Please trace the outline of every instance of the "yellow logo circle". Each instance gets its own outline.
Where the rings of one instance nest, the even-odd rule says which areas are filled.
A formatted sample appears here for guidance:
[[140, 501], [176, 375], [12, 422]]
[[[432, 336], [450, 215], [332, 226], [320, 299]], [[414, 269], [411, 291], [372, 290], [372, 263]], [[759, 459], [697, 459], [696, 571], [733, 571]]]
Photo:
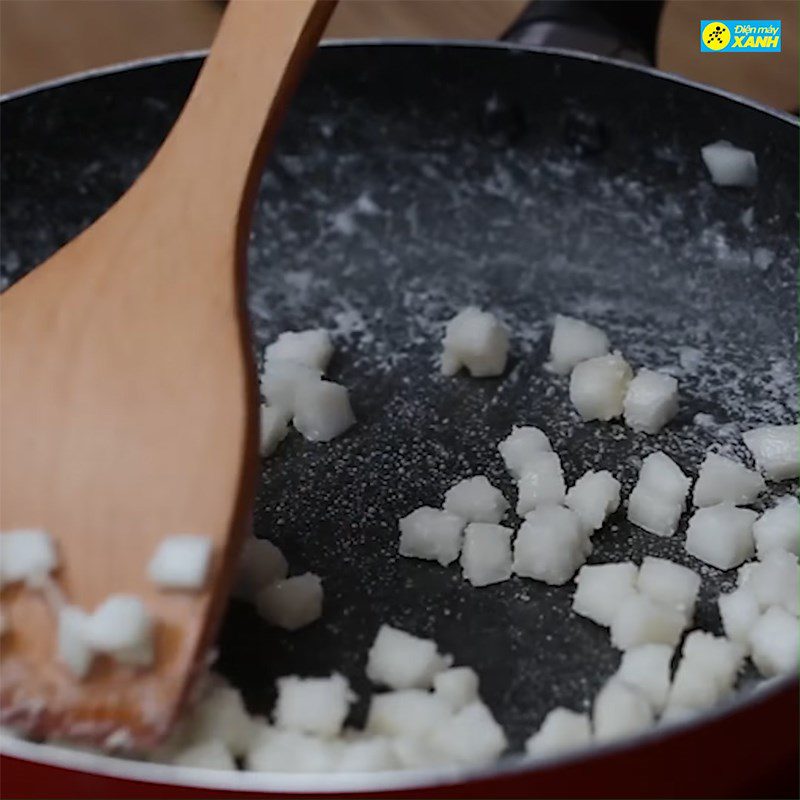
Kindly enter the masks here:
[[717, 51], [725, 49], [730, 42], [731, 36], [729, 28], [723, 23], [718, 21], [714, 21], [707, 24], [702, 31], [702, 40], [705, 46], [710, 50]]

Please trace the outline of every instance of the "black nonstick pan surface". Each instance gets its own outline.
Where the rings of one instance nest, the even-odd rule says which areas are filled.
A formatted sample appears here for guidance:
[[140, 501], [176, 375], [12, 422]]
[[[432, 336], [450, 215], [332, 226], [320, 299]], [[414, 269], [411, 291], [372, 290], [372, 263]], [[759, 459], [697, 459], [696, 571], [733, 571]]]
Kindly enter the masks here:
[[[332, 331], [337, 350], [329, 375], [349, 388], [359, 424], [330, 444], [312, 444], [293, 433], [262, 467], [253, 531], [281, 546], [294, 572], [314, 571], [324, 579], [325, 607], [323, 619], [296, 634], [276, 632], [245, 605], [233, 601], [221, 632], [218, 668], [243, 690], [252, 712], [268, 712], [276, 676], [345, 673], [360, 696], [353, 722], [361, 721], [371, 690], [363, 674], [367, 649], [383, 621], [434, 640], [481, 676], [481, 692], [517, 750], [555, 704], [583, 710], [620, 660], [605, 630], [569, 611], [574, 584], [554, 587], [520, 578], [477, 590], [463, 580], [459, 569], [397, 556], [397, 520], [422, 504], [439, 505], [447, 488], [461, 478], [484, 473], [514, 501], [516, 496], [495, 446], [516, 423], [543, 427], [563, 461], [568, 485], [588, 469], [610, 469], [630, 491], [642, 457], [661, 448], [694, 476], [708, 447], [749, 460], [739, 434], [759, 424], [797, 421], [796, 312], [798, 129], [796, 121], [718, 93], [629, 66], [555, 52], [524, 51], [502, 46], [365, 43], [322, 47], [300, 87], [263, 180], [249, 247], [249, 302], [257, 353], [283, 330], [322, 326]], [[2, 282], [6, 287], [89, 224], [130, 185], [168, 132], [200, 67], [196, 56], [119, 70], [14, 96], [2, 102]], [[681, 410], [676, 420], [656, 436], [634, 433], [620, 423], [582, 423], [568, 401], [567, 382], [543, 370], [555, 313], [575, 315], [602, 327], [635, 367], [666, 368], [681, 381]], [[469, 303], [494, 311], [507, 324], [513, 344], [510, 365], [502, 379], [443, 378], [437, 364], [444, 322]], [[590, 563], [664, 556], [699, 570], [704, 578], [696, 625], [718, 633], [717, 595], [735, 584], [735, 571], [721, 572], [684, 553], [685, 520], [673, 539], [655, 537], [629, 525], [622, 508], [595, 537]], [[700, 157], [701, 146], [723, 138], [757, 153], [760, 180], [754, 189], [723, 189], [712, 185]], [[798, 487], [772, 484], [764, 503]]]

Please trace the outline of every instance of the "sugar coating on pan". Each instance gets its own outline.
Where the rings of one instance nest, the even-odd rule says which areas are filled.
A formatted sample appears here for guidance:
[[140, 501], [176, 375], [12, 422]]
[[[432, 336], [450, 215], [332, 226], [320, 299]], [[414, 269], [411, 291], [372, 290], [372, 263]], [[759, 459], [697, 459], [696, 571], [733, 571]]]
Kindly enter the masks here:
[[441, 365], [441, 372], [447, 376], [455, 375], [461, 368], [465, 368], [474, 377], [484, 377], [499, 376], [504, 372], [509, 348], [508, 334], [497, 318], [491, 313], [482, 311], [475, 307], [467, 307], [447, 323], [443, 346]]

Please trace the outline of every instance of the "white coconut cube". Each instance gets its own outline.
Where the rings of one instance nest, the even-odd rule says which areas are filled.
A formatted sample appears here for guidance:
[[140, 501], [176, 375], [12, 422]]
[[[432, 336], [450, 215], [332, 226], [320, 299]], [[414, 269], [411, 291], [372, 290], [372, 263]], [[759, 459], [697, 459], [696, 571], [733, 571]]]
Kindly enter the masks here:
[[694, 630], [688, 634], [684, 642], [682, 651], [683, 659], [695, 663], [702, 664], [704, 670], [713, 677], [720, 697], [726, 696], [732, 692], [737, 676], [743, 665], [744, 650], [741, 645], [723, 636], [717, 636], [701, 630]]
[[755, 155], [750, 151], [736, 147], [728, 141], [720, 140], [701, 148], [701, 156], [711, 176], [712, 182], [721, 186], [752, 187], [756, 185], [758, 173]]
[[338, 741], [333, 741], [294, 731], [279, 730], [263, 725], [254, 734], [248, 748], [244, 763], [247, 770], [251, 771], [273, 773], [328, 773], [336, 770], [341, 746]]
[[474, 701], [463, 708], [454, 715], [437, 723], [426, 735], [426, 739], [434, 751], [442, 756], [449, 762], [461, 765], [476, 766], [493, 763], [508, 746], [505, 734], [487, 707], [479, 701]]
[[581, 320], [566, 316], [556, 315], [550, 346], [550, 360], [546, 366], [552, 372], [566, 376], [580, 362], [607, 354], [609, 349], [609, 341], [607, 335], [599, 328]]
[[463, 532], [466, 520], [450, 512], [425, 506], [420, 508], [400, 520], [398, 524], [400, 532], [399, 553], [403, 556], [438, 561], [441, 565], [446, 565], [456, 560], [461, 550]]
[[718, 599], [718, 607], [720, 616], [725, 634], [729, 639], [738, 643], [748, 652], [750, 631], [758, 620], [761, 612], [755, 595], [746, 588], [741, 587], [732, 592], [720, 595]]
[[314, 442], [327, 442], [339, 436], [351, 427], [356, 421], [350, 402], [347, 389], [339, 384], [322, 380], [306, 385], [295, 401], [293, 423], [296, 429], [308, 440]]
[[462, 667], [452, 667], [434, 676], [433, 683], [434, 692], [451, 707], [454, 711], [458, 711], [466, 705], [478, 699], [479, 685], [479, 679], [477, 673], [470, 667], [460, 666]]
[[689, 520], [685, 545], [686, 551], [697, 558], [719, 569], [726, 570], [738, 566], [754, 554], [753, 525], [758, 515], [753, 511], [736, 507], [729, 503], [721, 503], [717, 505], [698, 509]]
[[506, 330], [495, 316], [488, 312], [484, 312], [474, 307], [467, 307], [447, 323], [443, 346], [441, 370], [444, 375], [453, 376], [463, 367], [474, 377], [487, 377], [501, 375], [505, 369], [509, 346], [508, 336]]
[[260, 616], [270, 624], [292, 631], [302, 628], [316, 621], [322, 615], [323, 597], [323, 589], [321, 579], [315, 573], [303, 573], [265, 586], [256, 594], [256, 607]]
[[262, 588], [285, 578], [288, 573], [288, 564], [280, 549], [268, 540], [248, 536], [245, 541], [240, 554], [233, 592], [234, 596], [251, 602], [255, 602], [256, 595]]
[[297, 676], [287, 676], [277, 680], [278, 695], [273, 714], [274, 722], [277, 728], [329, 737], [339, 735], [349, 710], [350, 703], [355, 697], [351, 691], [347, 680], [341, 674], [335, 673], [328, 678], [301, 678]]
[[798, 674], [798, 653], [800, 653], [800, 627], [796, 616], [779, 607], [775, 606], [768, 609], [757, 621], [750, 634], [751, 657], [759, 672], [765, 677], [788, 674]]
[[279, 360], [265, 361], [261, 376], [261, 390], [268, 406], [280, 410], [289, 417], [294, 413], [298, 398], [302, 396], [309, 386], [320, 382], [322, 378], [322, 372], [315, 368], [291, 361]]
[[677, 529], [683, 509], [683, 504], [659, 494], [644, 486], [636, 485], [630, 494], [627, 503], [627, 519], [636, 526], [656, 535], [665, 537], [672, 536]]
[[236, 770], [236, 765], [233, 757], [223, 741], [215, 738], [188, 745], [177, 752], [171, 759], [171, 763], [176, 766], [204, 769], [229, 771]]
[[583, 565], [576, 576], [576, 591], [573, 597], [572, 607], [575, 613], [588, 618], [600, 625], [609, 626], [620, 607], [629, 599], [636, 595], [636, 583], [638, 567], [631, 562], [591, 565]]
[[374, 642], [369, 651], [365, 675], [374, 683], [395, 689], [416, 688], [430, 688], [436, 675], [452, 665], [452, 657], [439, 654], [435, 641], [418, 637], [388, 625], [384, 624], [380, 628]]
[[166, 589], [198, 591], [204, 587], [210, 569], [212, 549], [212, 542], [210, 537], [191, 534], [178, 534], [166, 537], [159, 544], [147, 568], [148, 578], [159, 587]]
[[782, 481], [800, 476], [800, 425], [781, 425], [779, 426], [763, 426], [744, 433], [742, 438], [755, 459], [757, 465], [767, 478], [774, 481]]
[[59, 566], [59, 560], [55, 542], [49, 533], [41, 529], [17, 529], [0, 533], [0, 586], [25, 581], [32, 585], [39, 585], [45, 577]]
[[290, 416], [286, 410], [278, 407], [261, 404], [259, 415], [259, 449], [262, 456], [270, 456], [288, 433], [288, 420]]
[[784, 550], [800, 556], [800, 503], [794, 495], [788, 495], [779, 499], [773, 507], [765, 511], [753, 525], [753, 531], [756, 549], [759, 558], [763, 558], [765, 554], [773, 550]]
[[643, 644], [624, 651], [620, 665], [615, 677], [635, 689], [646, 698], [654, 712], [660, 713], [666, 705], [671, 681], [671, 661], [674, 652], [672, 646], [661, 644]]
[[632, 377], [632, 371], [629, 365], [618, 352], [585, 360], [574, 367], [570, 381], [570, 398], [577, 411], [585, 421], [596, 420], [606, 421], [622, 415], [625, 396]]
[[624, 419], [627, 425], [634, 430], [654, 435], [678, 413], [678, 381], [670, 375], [643, 368], [639, 370], [629, 385], [624, 400]]
[[558, 506], [542, 506], [528, 515], [520, 528], [514, 544], [514, 554], [513, 571], [518, 575], [535, 579], [553, 585], [560, 585], [567, 582], [585, 561], [592, 549], [591, 541], [585, 531], [579, 517], [572, 510]]
[[596, 472], [589, 469], [566, 493], [565, 505], [577, 513], [588, 530], [595, 531], [601, 527], [607, 517], [618, 509], [620, 502], [620, 482], [612, 476], [610, 472], [605, 470]]
[[538, 758], [572, 750], [588, 745], [592, 738], [591, 724], [589, 715], [575, 712], [566, 708], [558, 707], [553, 709], [548, 713], [538, 731], [525, 741], [525, 749], [528, 755]]
[[667, 707], [664, 717], [668, 719], [674, 716], [679, 716], [676, 712], [677, 708], [688, 713], [711, 708], [720, 700], [720, 694], [717, 682], [714, 676], [701, 661], [687, 659], [683, 657], [679, 663], [674, 675], [669, 695]]
[[662, 451], [656, 451], [643, 459], [638, 478], [637, 484], [662, 497], [680, 504], [682, 509], [692, 481], [671, 458]]
[[465, 579], [477, 588], [509, 579], [512, 571], [512, 562], [511, 541], [514, 531], [510, 528], [499, 525], [486, 523], [472, 523], [466, 527], [460, 561]]
[[154, 622], [141, 598], [131, 595], [118, 594], [109, 596], [86, 620], [84, 629], [87, 643], [95, 651], [110, 654], [118, 659], [126, 660], [126, 656], [133, 655], [141, 653], [144, 661], [152, 645], [154, 629]]
[[532, 426], [514, 426], [509, 436], [499, 443], [498, 449], [508, 471], [514, 478], [519, 479], [523, 475], [539, 453], [552, 451], [552, 446], [547, 436], [539, 428]]
[[346, 773], [356, 773], [386, 771], [397, 769], [400, 765], [395, 755], [392, 740], [382, 736], [372, 736], [344, 743], [343, 743], [337, 760], [336, 771]]
[[692, 618], [701, 583], [700, 575], [689, 568], [675, 563], [666, 559], [654, 557], [644, 557], [637, 578], [637, 587], [640, 592], [663, 604], [681, 611], [689, 622]]
[[774, 606], [780, 606], [797, 617], [798, 613], [798, 584], [800, 580], [797, 556], [787, 551], [774, 550], [767, 553], [759, 562], [754, 564], [743, 584], [755, 597], [761, 610]]
[[477, 476], [460, 481], [445, 493], [443, 508], [469, 522], [488, 523], [499, 523], [509, 508], [509, 504], [500, 490], [493, 487], [485, 476]]
[[653, 711], [648, 701], [639, 691], [617, 679], [612, 677], [602, 688], [595, 698], [593, 705], [593, 722], [594, 734], [596, 741], [608, 741], [636, 734], [645, 730], [652, 726], [655, 720]]
[[298, 332], [288, 331], [280, 334], [275, 342], [266, 347], [265, 354], [265, 361], [281, 360], [299, 363], [323, 372], [325, 371], [333, 353], [333, 347], [328, 332], [323, 329], [310, 329]]
[[679, 640], [686, 623], [685, 615], [681, 611], [661, 604], [647, 596], [639, 593], [625, 601], [618, 609], [612, 620], [610, 628], [612, 645], [621, 650], [627, 650], [636, 646], [650, 643], [657, 644], [665, 644], [675, 648]]
[[744, 465], [713, 453], [709, 453], [701, 465], [697, 481], [694, 488], [693, 502], [696, 507], [706, 507], [728, 502], [734, 505], [748, 505], [754, 502], [766, 488], [763, 478], [757, 472], [747, 469]]
[[245, 755], [256, 726], [255, 722], [248, 713], [239, 690], [216, 677], [215, 683], [188, 714], [186, 727], [193, 740], [219, 739], [224, 742], [229, 751], [237, 758]]
[[374, 694], [371, 701], [366, 723], [366, 730], [371, 733], [389, 736], [420, 736], [441, 722], [450, 718], [453, 713], [452, 708], [437, 694], [417, 689], [405, 689], [383, 693]]
[[57, 636], [57, 644], [56, 649], [57, 659], [75, 678], [82, 680], [89, 672], [92, 665], [94, 654], [86, 638], [86, 627], [88, 616], [84, 611], [75, 606], [64, 606], [58, 611]]
[[561, 504], [565, 500], [566, 488], [560, 458], [555, 452], [542, 452], [530, 459], [525, 471], [517, 482], [518, 496], [516, 511], [519, 516], [524, 516], [539, 506], [557, 504]]

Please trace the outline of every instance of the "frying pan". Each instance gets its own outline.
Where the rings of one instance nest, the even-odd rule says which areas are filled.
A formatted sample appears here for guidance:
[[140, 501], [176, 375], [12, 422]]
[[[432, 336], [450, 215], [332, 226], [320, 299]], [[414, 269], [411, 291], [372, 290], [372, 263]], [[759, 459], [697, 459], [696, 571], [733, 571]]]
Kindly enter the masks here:
[[[331, 330], [338, 347], [330, 374], [349, 388], [359, 424], [326, 446], [289, 436], [274, 459], [264, 460], [254, 519], [254, 534], [277, 542], [295, 572], [314, 571], [324, 578], [324, 619], [291, 635], [267, 627], [249, 607], [233, 602], [220, 634], [218, 669], [242, 689], [252, 712], [269, 710], [275, 677], [286, 674], [347, 674], [360, 697], [352, 721], [361, 722], [371, 690], [364, 677], [366, 651], [383, 621], [434, 640], [480, 674], [482, 694], [517, 750], [555, 704], [584, 709], [620, 660], [604, 630], [570, 612], [571, 583], [558, 588], [519, 578], [477, 590], [466, 584], [457, 568], [397, 557], [396, 520], [421, 504], [440, 505], [444, 491], [458, 479], [480, 473], [514, 497], [495, 446], [514, 424], [536, 424], [549, 434], [571, 483], [587, 469], [610, 469], [630, 491], [642, 457], [661, 448], [693, 475], [709, 446], [744, 458], [739, 433], [757, 424], [794, 422], [797, 408], [794, 356], [798, 125], [786, 115], [649, 70], [595, 57], [499, 45], [363, 42], [322, 46], [293, 104], [264, 179], [249, 247], [249, 302], [257, 351], [283, 330], [321, 325]], [[750, 796], [794, 793], [797, 773], [798, 681], [786, 678], [758, 691], [749, 672], [736, 699], [683, 725], [661, 726], [644, 736], [534, 765], [512, 756], [490, 769], [353, 776], [253, 774], [212, 775], [15, 741], [4, 742], [4, 793], [19, 797], [209, 797], [236, 793], [479, 796]], [[7, 286], [98, 217], [136, 177], [170, 128], [198, 72], [200, 56], [189, 55], [111, 69], [10, 96], [2, 102], [2, 277]], [[656, 437], [635, 433], [620, 424], [581, 423], [570, 407], [566, 383], [543, 370], [552, 318], [557, 311], [598, 323], [635, 366], [669, 369], [681, 379], [682, 403], [678, 418]], [[443, 322], [468, 303], [494, 310], [512, 332], [512, 355], [507, 373], [499, 379], [444, 378], [436, 367]], [[661, 555], [700, 570], [703, 581], [696, 626], [719, 633], [715, 597], [736, 579], [685, 554], [682, 533], [668, 540], [632, 528], [620, 510], [595, 537], [591, 563]], [[757, 153], [760, 180], [754, 189], [722, 190], [711, 184], [699, 156], [700, 146], [724, 138]], [[797, 488], [784, 484], [765, 500]]]

